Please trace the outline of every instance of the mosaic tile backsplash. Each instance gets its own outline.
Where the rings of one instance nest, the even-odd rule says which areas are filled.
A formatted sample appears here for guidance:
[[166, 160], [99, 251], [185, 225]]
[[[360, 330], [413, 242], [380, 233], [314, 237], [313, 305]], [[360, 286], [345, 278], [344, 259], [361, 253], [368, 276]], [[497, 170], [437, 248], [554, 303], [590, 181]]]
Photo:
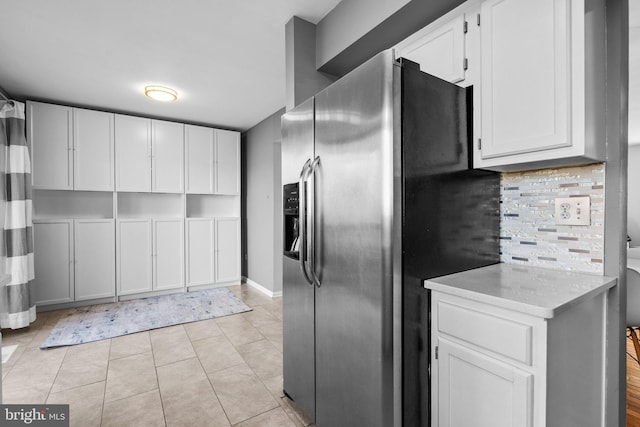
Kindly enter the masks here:
[[[587, 166], [505, 173], [501, 174], [501, 228], [500, 239], [501, 262], [515, 264], [523, 264], [549, 268], [603, 274], [604, 238], [604, 190], [605, 168], [604, 164], [592, 164]], [[591, 196], [591, 226], [555, 225], [555, 197]]]

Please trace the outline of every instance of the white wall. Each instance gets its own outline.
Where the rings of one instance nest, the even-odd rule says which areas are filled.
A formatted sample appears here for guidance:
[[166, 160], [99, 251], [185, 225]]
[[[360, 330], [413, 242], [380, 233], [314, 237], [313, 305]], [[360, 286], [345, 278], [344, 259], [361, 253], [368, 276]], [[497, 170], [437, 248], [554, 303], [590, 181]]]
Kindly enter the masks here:
[[282, 291], [282, 268], [281, 251], [275, 250], [279, 245], [282, 233], [280, 166], [280, 144], [281, 140], [280, 117], [284, 112], [283, 108], [247, 131], [245, 137], [246, 213], [246, 277], [271, 292], [277, 293]]

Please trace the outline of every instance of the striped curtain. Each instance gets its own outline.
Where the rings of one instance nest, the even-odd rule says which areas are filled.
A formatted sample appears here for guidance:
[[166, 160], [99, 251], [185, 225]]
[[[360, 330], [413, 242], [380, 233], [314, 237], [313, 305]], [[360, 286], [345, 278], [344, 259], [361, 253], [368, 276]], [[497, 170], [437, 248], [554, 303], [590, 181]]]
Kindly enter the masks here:
[[34, 263], [33, 258], [32, 214], [31, 170], [30, 159], [25, 134], [25, 107], [23, 103], [13, 101], [4, 103], [0, 109], [0, 151], [2, 155], [2, 183], [3, 189], [2, 211], [0, 217], [3, 221], [3, 236], [1, 273], [11, 274], [11, 282], [0, 288], [0, 327], [16, 329], [26, 327], [36, 319], [35, 300], [33, 296]]

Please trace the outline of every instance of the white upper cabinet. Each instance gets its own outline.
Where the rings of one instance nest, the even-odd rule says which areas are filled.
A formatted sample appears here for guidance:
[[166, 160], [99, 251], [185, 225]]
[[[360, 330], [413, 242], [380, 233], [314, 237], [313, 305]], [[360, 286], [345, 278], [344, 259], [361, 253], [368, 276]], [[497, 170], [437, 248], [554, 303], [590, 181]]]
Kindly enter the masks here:
[[604, 101], [604, 3], [600, 0], [590, 1], [590, 19], [585, 20], [585, 0], [487, 0], [481, 3], [481, 134], [476, 143], [475, 167], [503, 170], [529, 169], [533, 167], [576, 164], [604, 160]]
[[240, 132], [221, 130], [216, 130], [216, 149], [215, 168], [216, 172], [215, 179], [215, 193], [220, 194], [235, 195], [240, 194]]
[[429, 26], [414, 35], [396, 47], [396, 55], [420, 64], [420, 70], [453, 83], [462, 82], [465, 78], [465, 72], [467, 68], [467, 59], [465, 55], [465, 15], [463, 14], [440, 25]]
[[184, 192], [184, 172], [183, 167], [184, 163], [183, 159], [184, 153], [184, 125], [180, 123], [152, 120], [152, 180], [152, 192], [175, 193], [180, 193]]
[[113, 191], [113, 163], [114, 159], [113, 114], [102, 112], [29, 101], [27, 110], [28, 126], [28, 139], [31, 147], [32, 165], [32, 184], [35, 189]]
[[151, 190], [151, 123], [150, 119], [115, 114], [115, 135], [117, 160], [116, 165], [116, 191], [128, 191], [147, 192]]
[[208, 128], [197, 126], [185, 125], [185, 139], [186, 153], [185, 158], [186, 182], [186, 192], [192, 194], [213, 194], [236, 195], [240, 194], [240, 132]]
[[74, 172], [74, 190], [91, 190], [114, 191], [114, 114], [110, 113], [73, 108]]
[[183, 154], [184, 141], [183, 124], [122, 115], [116, 115], [115, 124], [117, 163], [117, 191], [146, 192], [180, 193], [184, 190]]
[[186, 192], [192, 194], [213, 194], [215, 189], [214, 184], [215, 129], [199, 126], [189, 125], [185, 125], [185, 164], [186, 186]]
[[72, 113], [72, 108], [29, 101], [27, 114], [28, 124], [28, 139], [31, 147], [32, 165], [32, 183], [34, 188], [45, 189], [73, 189], [73, 168]]

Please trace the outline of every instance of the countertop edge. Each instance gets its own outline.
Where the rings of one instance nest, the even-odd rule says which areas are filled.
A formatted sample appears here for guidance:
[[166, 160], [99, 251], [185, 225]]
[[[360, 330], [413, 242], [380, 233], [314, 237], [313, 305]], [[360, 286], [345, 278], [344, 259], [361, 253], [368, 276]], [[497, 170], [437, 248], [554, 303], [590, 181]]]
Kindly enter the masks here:
[[[472, 299], [476, 301], [548, 319], [552, 318], [569, 308], [608, 290], [616, 285], [618, 280], [617, 278], [608, 276], [596, 276], [601, 278], [603, 283], [573, 298], [554, 307], [547, 307], [528, 303], [469, 289], [456, 287], [455, 285], [446, 284], [437, 282], [438, 278], [427, 279], [423, 281], [424, 288], [433, 290], [461, 297]], [[473, 270], [469, 270], [465, 274], [473, 274]]]

